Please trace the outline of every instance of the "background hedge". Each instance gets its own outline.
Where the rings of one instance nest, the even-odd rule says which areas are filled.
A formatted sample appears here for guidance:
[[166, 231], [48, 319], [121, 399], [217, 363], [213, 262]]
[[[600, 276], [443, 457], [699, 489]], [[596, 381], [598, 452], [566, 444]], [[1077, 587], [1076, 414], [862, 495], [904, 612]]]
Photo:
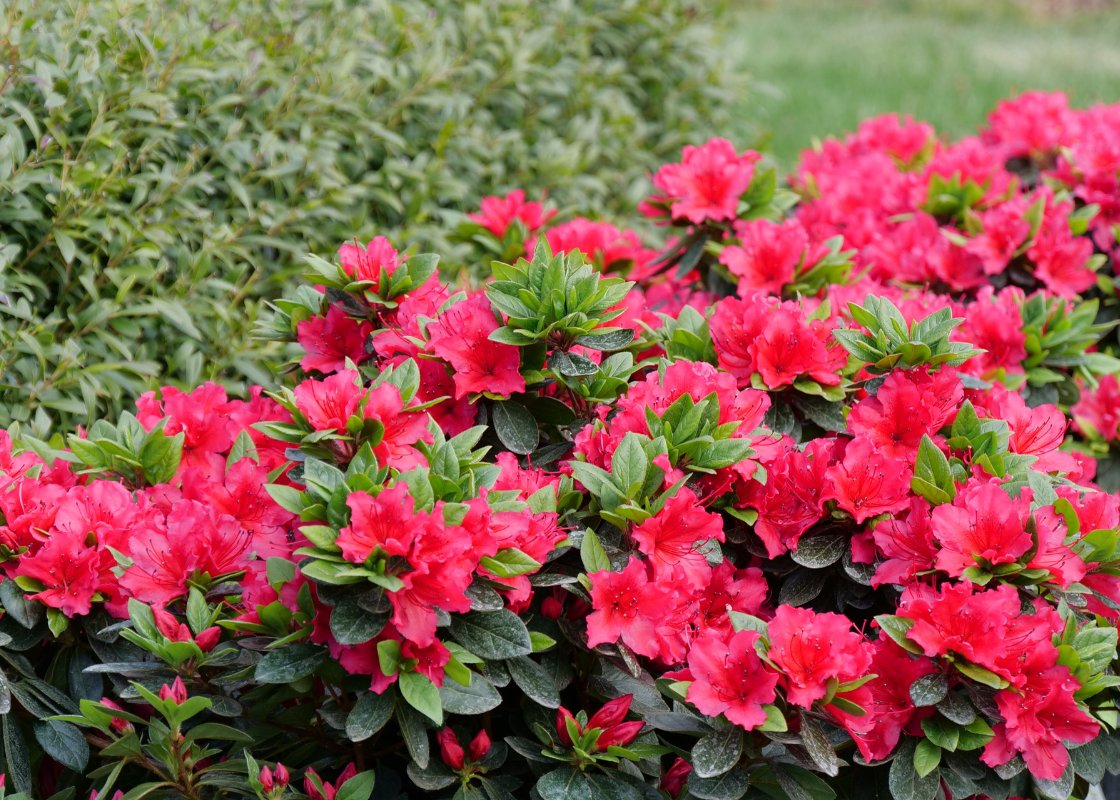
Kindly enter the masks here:
[[473, 208], [482, 195], [514, 188], [551, 189], [554, 203], [593, 215], [631, 206], [643, 192], [646, 171], [686, 142], [688, 130], [721, 131], [721, 79], [710, 42], [712, 5], [673, 0], [573, 0], [544, 4], [526, 0], [380, 0], [233, 0], [154, 4], [144, 0], [66, 3], [12, 0], [0, 14], [0, 402], [0, 425], [23, 419], [40, 435], [58, 423], [68, 426], [127, 407], [138, 392], [158, 383], [266, 381], [270, 350], [246, 343], [261, 307], [298, 270], [305, 251], [329, 252], [348, 237], [387, 234], [396, 241], [454, 253], [442, 236], [450, 213]]

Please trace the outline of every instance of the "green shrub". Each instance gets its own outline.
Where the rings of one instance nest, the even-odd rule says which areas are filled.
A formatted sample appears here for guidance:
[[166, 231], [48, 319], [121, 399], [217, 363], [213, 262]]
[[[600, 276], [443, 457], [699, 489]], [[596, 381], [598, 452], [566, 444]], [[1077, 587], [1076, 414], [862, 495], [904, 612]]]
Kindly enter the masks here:
[[26, 419], [38, 433], [115, 412], [156, 382], [265, 382], [274, 352], [244, 346], [265, 298], [275, 296], [308, 251], [328, 252], [348, 238], [381, 235], [454, 254], [443, 233], [452, 214], [474, 207], [480, 196], [513, 188], [551, 189], [554, 203], [590, 214], [607, 214], [640, 198], [646, 171], [681, 145], [689, 130], [720, 128], [719, 79], [705, 21], [686, 0], [573, 0], [548, 4], [522, 0], [379, 0], [231, 0], [155, 4], [142, 0], [54, 3], [12, 0], [0, 14], [0, 399], [0, 424]]

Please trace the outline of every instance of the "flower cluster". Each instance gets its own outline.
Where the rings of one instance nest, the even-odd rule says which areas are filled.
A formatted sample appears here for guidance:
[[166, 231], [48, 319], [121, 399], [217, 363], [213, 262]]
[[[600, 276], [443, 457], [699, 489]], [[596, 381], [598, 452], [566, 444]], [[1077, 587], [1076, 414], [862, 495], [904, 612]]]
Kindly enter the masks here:
[[[885, 116], [806, 155], [786, 188], [762, 156], [714, 138], [658, 171], [642, 213], [672, 234], [661, 248], [610, 222], [567, 217], [519, 191], [485, 200], [460, 231], [482, 259], [497, 256], [484, 282], [455, 284], [440, 275], [479, 276], [477, 263], [446, 265], [382, 239], [342, 244], [334, 260], [310, 257], [307, 285], [280, 301], [263, 334], [297, 344], [288, 382], [232, 400], [215, 385], [145, 395], [135, 413], [47, 443], [15, 431], [0, 438], [0, 649], [7, 776], [26, 797], [77, 786], [97, 794], [368, 800], [373, 794], [486, 798], [672, 797], [736, 800], [757, 790], [780, 800], [858, 796], [880, 784], [897, 800], [1080, 795], [1114, 766], [1120, 576], [1120, 500], [1113, 492], [1119, 362], [1108, 351], [1116, 297], [1104, 266], [1114, 256], [1120, 120], [1112, 110], [1071, 111], [1062, 97], [1032, 94], [1001, 104], [980, 136], [944, 143], [928, 125]], [[12, 766], [33, 750], [35, 771]]]

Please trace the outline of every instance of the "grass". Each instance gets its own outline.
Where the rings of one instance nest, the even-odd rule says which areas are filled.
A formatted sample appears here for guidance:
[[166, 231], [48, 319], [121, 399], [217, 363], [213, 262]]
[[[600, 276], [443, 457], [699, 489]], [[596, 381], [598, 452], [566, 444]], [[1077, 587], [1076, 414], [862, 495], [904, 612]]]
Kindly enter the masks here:
[[1120, 10], [1065, 13], [998, 0], [742, 0], [735, 12], [735, 21], [724, 42], [728, 59], [749, 88], [739, 94], [732, 135], [738, 143], [769, 148], [785, 168], [815, 139], [850, 132], [864, 117], [897, 111], [929, 121], [946, 136], [959, 136], [976, 130], [999, 99], [1029, 89], [1064, 90], [1076, 106], [1120, 100]]

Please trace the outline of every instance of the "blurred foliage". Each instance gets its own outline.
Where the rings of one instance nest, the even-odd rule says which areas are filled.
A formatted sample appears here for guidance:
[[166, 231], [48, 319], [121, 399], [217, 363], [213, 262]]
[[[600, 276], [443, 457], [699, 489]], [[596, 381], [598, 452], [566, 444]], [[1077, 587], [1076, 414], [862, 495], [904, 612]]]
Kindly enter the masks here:
[[720, 4], [693, 5], [685, 0], [392, 0], [229, 0], [151, 3], [147, 0], [60, 2], [9, 0], [0, 9], [0, 303], [0, 425], [25, 419], [37, 433], [117, 412], [143, 390], [159, 383], [265, 382], [273, 352], [248, 337], [264, 302], [299, 270], [303, 252], [329, 252], [354, 234], [455, 253], [444, 237], [449, 218], [477, 206], [480, 196], [518, 187], [549, 194], [555, 205], [594, 215], [630, 208], [644, 192], [646, 172], [686, 143], [689, 131], [722, 129], [720, 77], [709, 26]]

